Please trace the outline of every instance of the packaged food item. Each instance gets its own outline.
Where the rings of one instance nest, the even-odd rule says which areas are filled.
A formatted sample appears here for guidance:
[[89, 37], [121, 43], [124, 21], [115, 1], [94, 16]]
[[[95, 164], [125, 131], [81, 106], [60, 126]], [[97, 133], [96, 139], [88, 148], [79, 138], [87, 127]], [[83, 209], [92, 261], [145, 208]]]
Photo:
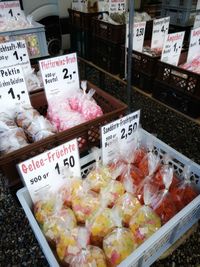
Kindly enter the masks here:
[[183, 171], [183, 180], [180, 180], [179, 184], [178, 184], [172, 188], [170, 188], [170, 192], [173, 199], [173, 201], [177, 209], [177, 211], [179, 211], [192, 201], [192, 200], [198, 196], [198, 192], [194, 185], [194, 184], [190, 179], [191, 175], [190, 166], [186, 166]]
[[135, 142], [134, 148], [132, 153], [131, 162], [132, 163], [138, 168], [138, 166], [139, 164], [146, 155], [147, 154], [147, 150], [145, 146], [142, 143], [139, 131], [136, 134], [135, 132], [135, 137], [134, 144]]
[[0, 146], [0, 150], [1, 154], [5, 154], [9, 153], [26, 146], [28, 145], [27, 139], [22, 129], [18, 128], [16, 128], [9, 131], [5, 131], [1, 133], [0, 134], [0, 140], [1, 138]]
[[107, 199], [103, 199], [101, 203], [101, 206], [87, 219], [86, 223], [86, 227], [88, 228], [91, 235], [91, 241], [93, 245], [96, 245], [101, 247], [103, 239], [107, 234], [113, 230], [115, 226], [112, 216], [112, 210], [109, 208], [107, 208], [107, 204], [108, 200]]
[[160, 164], [160, 158], [155, 154], [154, 154], [152, 149], [151, 149], [142, 160], [138, 165], [139, 170], [141, 171], [144, 177], [148, 176], [152, 176], [156, 171], [158, 168]]
[[130, 229], [122, 227], [121, 219], [117, 211], [113, 213], [113, 218], [117, 227], [103, 239], [103, 249], [105, 253], [107, 259], [109, 263], [109, 266], [117, 266], [121, 262], [135, 250], [137, 246], [134, 242], [132, 234], [130, 230]]
[[163, 174], [163, 180], [165, 187], [164, 189], [158, 191], [152, 199], [151, 204], [151, 206], [161, 219], [162, 224], [164, 224], [172, 218], [177, 212], [177, 210], [175, 204], [174, 204], [172, 196], [169, 190], [170, 186], [172, 182], [173, 176], [173, 169], [171, 168], [167, 169], [169, 170], [168, 172]]
[[[69, 264], [69, 266], [76, 267], [96, 266], [97, 267], [106, 267], [106, 261], [104, 253], [99, 247], [88, 245], [88, 238], [89, 234], [85, 228], [82, 228], [80, 232], [79, 230], [77, 241], [77, 247], [80, 248], [78, 252], [78, 253], [75, 254], [72, 247], [72, 253], [68, 254], [65, 258], [65, 262]], [[70, 251], [71, 252], [71, 248]]]
[[18, 127], [15, 122], [13, 117], [9, 111], [7, 112], [1, 112], [0, 115], [0, 133], [2, 133], [10, 130], [15, 129]]
[[19, 127], [23, 128], [25, 131], [28, 128], [34, 119], [36, 117], [40, 116], [39, 112], [31, 106], [27, 105], [22, 107], [21, 107], [16, 110], [15, 115], [15, 120], [18, 126]]
[[48, 241], [56, 243], [58, 239], [63, 233], [66, 229], [71, 230], [77, 226], [77, 224], [75, 216], [73, 212], [70, 208], [62, 208], [62, 209], [52, 215], [48, 217], [47, 215], [47, 217], [43, 224], [42, 229], [43, 232]]
[[152, 193], [150, 189], [149, 185], [146, 184], [144, 187], [144, 205], [134, 214], [130, 220], [129, 225], [130, 229], [133, 234], [134, 240], [137, 245], [139, 245], [142, 243], [161, 227], [161, 222], [160, 218], [153, 210], [150, 206], [152, 197]]
[[39, 89], [40, 87], [41, 89], [41, 84], [39, 79], [36, 74], [34, 69], [32, 69], [30, 70], [25, 72], [24, 74], [27, 87], [28, 91], [31, 92]]
[[87, 181], [84, 181], [83, 186], [78, 190], [76, 195], [72, 198], [72, 208], [75, 214], [76, 218], [79, 223], [85, 223], [86, 219], [98, 209], [100, 205], [100, 199], [98, 194], [90, 189], [90, 187], [87, 183]]
[[92, 190], [96, 192], [100, 192], [100, 190], [108, 185], [108, 184], [112, 179], [112, 175], [108, 167], [103, 165], [102, 164], [99, 158], [99, 149], [97, 148], [93, 148], [92, 151], [94, 154], [94, 155], [96, 162], [95, 166], [89, 173], [86, 178], [86, 181], [89, 185], [91, 189]]

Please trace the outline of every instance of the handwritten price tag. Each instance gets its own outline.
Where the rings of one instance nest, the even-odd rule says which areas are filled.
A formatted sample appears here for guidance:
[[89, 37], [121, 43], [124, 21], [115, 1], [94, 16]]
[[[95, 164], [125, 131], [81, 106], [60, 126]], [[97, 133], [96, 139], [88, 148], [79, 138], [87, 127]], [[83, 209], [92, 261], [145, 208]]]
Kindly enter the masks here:
[[188, 52], [187, 61], [187, 62], [191, 62], [194, 58], [200, 54], [200, 27], [198, 28], [197, 28], [191, 31], [190, 43]]
[[181, 51], [184, 37], [185, 32], [177, 32], [179, 33], [175, 33], [169, 34], [166, 36], [162, 52], [161, 61], [177, 66], [178, 64]]
[[2, 67], [7, 67], [14, 66], [20, 64], [24, 72], [32, 71], [31, 70], [31, 66], [26, 45], [26, 42], [23, 40], [19, 40], [21, 41], [17, 41], [2, 43], [0, 45], [0, 63]]
[[30, 101], [28, 92], [27, 90], [25, 81], [23, 73], [21, 66], [16, 66], [12, 67], [4, 68], [0, 69], [0, 112], [2, 112], [8, 109], [11, 109], [17, 106], [24, 105], [30, 105]]
[[200, 14], [196, 15], [193, 28], [196, 29], [194, 28], [199, 28], [200, 26]]
[[[146, 22], [137, 22], [139, 23], [134, 23], [133, 34], [133, 50], [137, 51], [142, 52], [143, 48], [144, 38], [145, 32]], [[126, 47], [128, 47], [128, 25], [126, 25]]]
[[165, 38], [168, 33], [170, 18], [171, 17], [167, 17], [165, 18], [157, 19], [153, 21], [153, 28], [152, 33], [151, 48], [154, 49], [158, 49], [162, 50]]
[[24, 17], [24, 12], [21, 10], [20, 3], [19, 1], [2, 1], [4, 2], [0, 2], [0, 16], [4, 16], [14, 18], [19, 16]]
[[57, 191], [59, 187], [65, 183], [66, 174], [66, 170], [69, 169], [71, 174], [76, 177], [81, 177], [80, 165], [78, 145], [76, 138], [55, 148], [34, 157], [19, 164], [18, 163], [18, 168], [21, 175], [28, 189], [30, 194], [33, 201], [34, 202], [37, 198], [39, 192], [44, 189], [48, 189], [51, 191]]
[[115, 147], [120, 145], [121, 146], [128, 146], [133, 142], [134, 138], [134, 134], [138, 128], [140, 119], [140, 111], [137, 111], [126, 116], [113, 122], [101, 127], [102, 147], [102, 158], [103, 164], [106, 164], [110, 162], [114, 159], [115, 155]]
[[39, 61], [40, 68], [45, 89], [46, 95], [48, 102], [54, 97], [60, 95], [65, 95], [69, 96], [73, 90], [79, 88], [80, 86], [77, 59], [76, 53], [66, 55], [57, 57], [43, 60]]
[[121, 13], [125, 12], [126, 8], [126, 0], [109, 0], [109, 11], [110, 15], [112, 13]]

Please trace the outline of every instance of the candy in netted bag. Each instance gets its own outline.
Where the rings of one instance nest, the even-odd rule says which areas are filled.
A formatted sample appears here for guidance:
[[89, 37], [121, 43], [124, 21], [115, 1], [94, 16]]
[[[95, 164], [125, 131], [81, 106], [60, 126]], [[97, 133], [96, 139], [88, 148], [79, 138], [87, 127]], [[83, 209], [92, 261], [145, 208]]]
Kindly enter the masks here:
[[[157, 171], [153, 177], [153, 183], [160, 189], [164, 189], [165, 186], [163, 181], [163, 177], [165, 174], [166, 176], [168, 172], [171, 172], [171, 170], [169, 169], [173, 168], [170, 164], [170, 162], [171, 160], [169, 155], [167, 154], [165, 154], [162, 159], [163, 163], [164, 164], [160, 165]], [[179, 184], [180, 180], [174, 173], [174, 171], [173, 170], [173, 175], [172, 182], [170, 186], [170, 189], [177, 186]]]
[[134, 214], [130, 220], [129, 225], [130, 229], [133, 234], [134, 240], [137, 245], [139, 245], [142, 243], [161, 227], [161, 222], [160, 218], [153, 210], [150, 206], [153, 192], [151, 190], [151, 186], [147, 184], [144, 187], [144, 205]]
[[105, 236], [114, 229], [115, 225], [112, 216], [112, 211], [109, 207], [108, 209], [107, 206], [108, 199], [104, 198], [102, 199], [101, 200], [101, 204], [99, 208], [88, 218], [86, 222], [86, 226], [88, 229], [91, 235], [91, 240], [92, 244], [100, 246], [102, 245], [102, 241]]
[[113, 211], [113, 220], [115, 221], [116, 227], [116, 228], [103, 239], [103, 249], [105, 253], [107, 259], [110, 265], [108, 266], [117, 266], [121, 262], [135, 250], [137, 246], [134, 242], [132, 234], [130, 230], [130, 229], [122, 227], [122, 222], [119, 214], [118, 211]]
[[75, 214], [76, 218], [79, 223], [85, 223], [86, 219], [98, 209], [100, 205], [100, 199], [98, 194], [90, 189], [90, 185], [88, 185], [87, 181], [84, 180], [83, 184], [79, 189], [77, 192], [77, 193], [72, 199], [72, 208]]
[[169, 170], [168, 172], [163, 174], [163, 180], [165, 187], [164, 189], [160, 190], [152, 197], [151, 206], [161, 219], [162, 224], [164, 224], [168, 221], [177, 213], [177, 209], [173, 201], [173, 199], [169, 189], [171, 185], [173, 177], [173, 168], [169, 168]]
[[112, 175], [108, 167], [103, 165], [102, 164], [100, 159], [99, 158], [99, 152], [98, 154], [99, 149], [95, 147], [92, 149], [92, 153], [93, 151], [96, 162], [96, 163], [94, 167], [89, 173], [86, 178], [86, 180], [92, 190], [96, 192], [100, 192], [100, 190], [108, 185], [108, 184], [112, 179]]
[[[86, 266], [106, 267], [106, 261], [104, 253], [99, 247], [88, 245], [89, 236], [89, 232], [84, 228], [81, 228], [81, 229], [78, 234], [77, 243], [78, 248], [80, 248], [77, 254], [73, 253], [68, 254], [65, 258], [65, 262], [70, 265], [68, 266], [75, 267], [88, 267]], [[73, 248], [71, 248], [72, 253], [73, 252]]]
[[52, 215], [46, 218], [46, 219], [43, 224], [42, 229], [43, 232], [45, 236], [48, 240], [49, 241], [56, 243], [56, 242], [66, 229], [71, 230], [77, 226], [77, 224], [75, 216], [73, 212], [70, 208], [61, 208], [63, 209], [59, 210]]
[[189, 164], [188, 166], [185, 166], [183, 172], [183, 178], [177, 185], [172, 188], [170, 188], [170, 192], [173, 199], [173, 201], [178, 211], [179, 211], [183, 208], [189, 203], [196, 197], [197, 197], [198, 193], [197, 189], [195, 187], [194, 182], [192, 182], [190, 178], [191, 176], [191, 172]]
[[135, 214], [137, 210], [141, 207], [141, 205], [138, 199], [133, 195], [134, 191], [133, 185], [131, 180], [130, 179], [126, 179], [123, 183], [126, 191], [126, 193], [121, 196], [116, 202], [112, 209], [118, 211], [122, 219], [123, 224], [126, 226], [130, 225], [129, 224], [129, 222], [133, 214]]

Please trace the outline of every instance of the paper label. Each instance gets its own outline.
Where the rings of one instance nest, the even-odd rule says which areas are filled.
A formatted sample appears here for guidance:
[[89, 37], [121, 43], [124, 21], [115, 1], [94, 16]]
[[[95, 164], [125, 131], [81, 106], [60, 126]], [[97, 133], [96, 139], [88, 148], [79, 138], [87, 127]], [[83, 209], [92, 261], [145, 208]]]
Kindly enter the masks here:
[[25, 161], [17, 165], [23, 179], [29, 191], [31, 197], [34, 203], [38, 197], [38, 192], [40, 195], [42, 190], [48, 190], [52, 192], [56, 192], [64, 183], [67, 175], [67, 171], [70, 170], [71, 175], [74, 177], [81, 177], [80, 165], [78, 145], [76, 139], [74, 139], [57, 147], [43, 153]]
[[16, 41], [8, 42], [4, 43], [0, 43], [0, 63], [2, 67], [8, 67], [18, 65], [18, 64], [21, 65], [22, 69], [23, 69], [24, 73], [29, 72], [31, 71], [31, 67], [30, 60], [28, 54], [26, 43], [24, 40], [20, 40]]
[[200, 8], [200, 0], [198, 0], [196, 8], [196, 10], [199, 10]]
[[194, 58], [200, 55], [200, 27], [198, 28], [197, 28], [191, 31], [190, 42], [188, 53], [187, 60], [187, 62], [191, 62]]
[[199, 14], [197, 15], [196, 15], [193, 28], [195, 29], [196, 28], [200, 27], [200, 14]]
[[114, 13], [124, 13], [126, 10], [126, 0], [109, 0], [109, 14]]
[[72, 9], [84, 12], [87, 12], [88, 10], [88, 0], [73, 0], [72, 3]]
[[165, 38], [167, 36], [169, 28], [170, 17], [164, 17], [166, 18], [157, 19], [153, 21], [153, 28], [152, 33], [151, 48], [154, 49], [158, 49], [162, 50]]
[[[138, 23], [134, 23], [133, 34], [133, 50], [137, 51], [142, 52], [143, 48], [144, 38], [145, 32], [146, 22], [136, 22]], [[127, 24], [126, 29], [127, 36], [126, 41], [126, 47], [128, 47], [128, 26]]]
[[179, 33], [175, 33], [169, 34], [166, 36], [162, 52], [161, 61], [177, 66], [179, 61], [180, 56], [183, 42], [185, 32], [177, 32]]
[[53, 98], [56, 96], [62, 96], [60, 95], [70, 96], [73, 91], [78, 89], [80, 86], [77, 59], [76, 53], [72, 53], [72, 54], [65, 55], [39, 61], [40, 68], [42, 76], [45, 91], [48, 102]]
[[17, 66], [5, 68], [0, 69], [0, 112], [4, 112], [8, 109], [12, 109], [18, 106], [29, 105], [31, 105], [26, 85], [22, 68], [19, 65]]
[[19, 16], [23, 16], [24, 18], [24, 12], [21, 10], [20, 3], [19, 1], [2, 1], [4, 2], [0, 2], [0, 16], [4, 16], [14, 18]]
[[130, 114], [106, 125], [101, 127], [102, 147], [102, 158], [103, 164], [107, 164], [113, 160], [116, 155], [116, 147], [123, 146], [121, 147], [126, 147], [128, 148], [133, 141], [134, 139], [134, 134], [138, 128], [140, 119], [140, 111], [136, 111], [136, 112]]

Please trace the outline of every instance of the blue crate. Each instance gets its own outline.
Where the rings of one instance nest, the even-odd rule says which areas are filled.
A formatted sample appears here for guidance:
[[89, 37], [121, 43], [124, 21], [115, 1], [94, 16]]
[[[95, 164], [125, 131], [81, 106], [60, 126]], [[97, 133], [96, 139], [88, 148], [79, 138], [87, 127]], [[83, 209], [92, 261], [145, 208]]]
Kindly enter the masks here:
[[170, 17], [170, 24], [178, 26], [192, 26], [194, 23], [195, 17], [197, 13], [196, 9], [193, 9], [171, 8], [168, 6], [162, 6], [161, 16], [164, 17]]
[[[16, 29], [18, 30], [0, 32], [0, 36], [4, 36], [8, 41], [25, 40], [29, 54], [29, 58], [31, 59], [48, 56], [48, 50], [45, 32], [45, 28], [42, 24], [32, 21], [33, 27], [28, 28], [24, 29]], [[34, 54], [32, 53], [31, 52], [31, 45], [29, 41], [31, 37], [35, 42], [35, 47], [39, 49], [37, 49], [38, 52]]]
[[164, 6], [168, 6], [170, 8], [177, 8], [177, 9], [181, 8], [190, 10], [191, 9], [196, 9], [196, 7], [198, 0], [162, 0], [162, 5]]
[[[176, 241], [200, 219], [200, 194], [190, 203], [165, 224], [140, 246], [119, 265], [119, 267], [148, 267], [154, 262]], [[191, 172], [191, 179], [196, 182], [196, 187], [200, 190], [200, 166], [195, 163], [166, 144], [154, 136], [142, 129], [140, 129], [140, 134], [143, 142], [145, 143], [151, 139], [153, 143], [155, 152], [162, 158], [167, 153], [171, 159], [170, 164], [172, 164], [177, 175], [182, 179], [182, 173], [185, 166], [189, 165]], [[17, 196], [22, 206], [37, 239], [43, 251], [50, 266], [55, 267], [59, 267], [59, 263], [57, 261], [55, 256], [43, 234], [32, 212], [32, 201], [26, 187], [24, 187], [17, 192]], [[82, 173], [82, 177], [84, 178], [94, 165], [94, 155], [90, 154], [81, 159]], [[99, 155], [101, 154], [99, 149]]]

